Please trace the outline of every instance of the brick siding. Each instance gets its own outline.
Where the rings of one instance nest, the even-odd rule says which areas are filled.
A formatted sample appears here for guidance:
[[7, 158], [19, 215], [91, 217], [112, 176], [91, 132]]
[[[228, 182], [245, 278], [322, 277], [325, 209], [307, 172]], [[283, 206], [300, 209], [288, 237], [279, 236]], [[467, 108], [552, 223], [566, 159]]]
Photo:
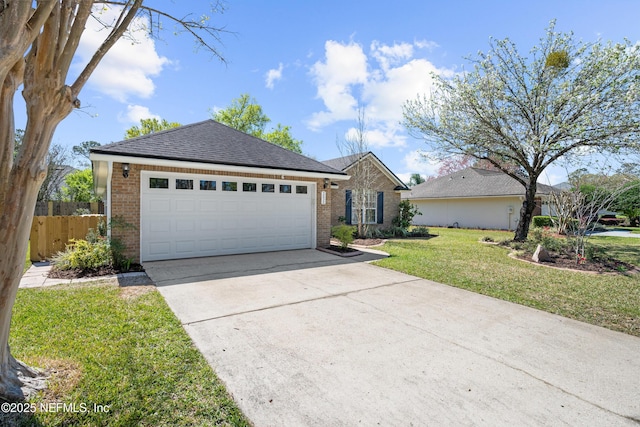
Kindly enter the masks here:
[[[126, 256], [133, 258], [135, 262], [140, 262], [140, 209], [141, 171], [153, 171], [211, 175], [246, 177], [283, 180], [282, 175], [268, 174], [237, 173], [225, 171], [220, 171], [158, 166], [131, 164], [128, 178], [124, 178], [121, 173], [122, 163], [113, 163], [111, 202], [111, 217], [120, 219], [128, 226], [124, 227], [117, 226], [112, 228], [112, 237], [120, 239], [126, 247]], [[316, 236], [316, 247], [325, 247], [329, 245], [331, 224], [331, 190], [323, 188], [323, 180], [301, 177], [285, 176], [284, 180], [315, 182], [317, 191], [316, 198], [317, 225]], [[321, 206], [321, 191], [327, 191], [326, 204]]]

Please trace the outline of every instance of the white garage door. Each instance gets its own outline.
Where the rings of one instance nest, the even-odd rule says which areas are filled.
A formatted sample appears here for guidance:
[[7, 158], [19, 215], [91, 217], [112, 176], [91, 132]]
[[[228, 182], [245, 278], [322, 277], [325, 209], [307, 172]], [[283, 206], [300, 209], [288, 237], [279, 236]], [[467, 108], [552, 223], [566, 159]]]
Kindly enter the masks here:
[[307, 248], [315, 247], [315, 183], [294, 181], [256, 179], [243, 177], [200, 175], [142, 171], [141, 179], [141, 260], [145, 261]]

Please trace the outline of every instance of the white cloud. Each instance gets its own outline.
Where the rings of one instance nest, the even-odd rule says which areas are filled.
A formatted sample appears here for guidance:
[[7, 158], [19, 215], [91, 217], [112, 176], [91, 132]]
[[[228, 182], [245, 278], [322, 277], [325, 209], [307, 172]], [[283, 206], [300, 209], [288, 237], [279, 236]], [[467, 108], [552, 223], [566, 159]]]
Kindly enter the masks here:
[[367, 70], [367, 58], [360, 45], [352, 42], [345, 44], [330, 40], [325, 43], [325, 60], [316, 62], [311, 69], [311, 74], [317, 86], [317, 97], [323, 100], [326, 110], [312, 115], [308, 122], [309, 127], [314, 130], [340, 120], [354, 119], [358, 102], [352, 93], [354, 85], [366, 83], [368, 75]]
[[[149, 27], [147, 20], [143, 18], [135, 18], [131, 26], [131, 30], [129, 35], [118, 40], [102, 60], [90, 78], [89, 84], [99, 91], [121, 102], [125, 102], [131, 96], [147, 98], [154, 94], [155, 86], [151, 77], [159, 75], [165, 65], [171, 63], [167, 58], [159, 56], [155, 49], [155, 43], [144, 29]], [[96, 19], [89, 19], [86, 29], [83, 34], [78, 47], [77, 54], [79, 61], [73, 65], [78, 72], [87, 64], [91, 57], [108, 35], [110, 29], [105, 29]], [[99, 15], [101, 21], [110, 24], [117, 18], [121, 10], [119, 7], [95, 6], [94, 13]]]
[[148, 107], [143, 106], [139, 105], [127, 105], [127, 112], [125, 116], [121, 117], [121, 121], [131, 122], [137, 124], [143, 119], [156, 119], [161, 120], [161, 116], [151, 113]]
[[405, 169], [409, 175], [413, 173], [419, 173], [424, 176], [435, 175], [440, 167], [440, 162], [432, 158], [429, 158], [423, 150], [414, 150], [405, 155], [403, 161]]
[[368, 57], [361, 45], [351, 41], [347, 44], [328, 40], [325, 45], [325, 58], [315, 63], [311, 69], [311, 74], [317, 87], [317, 95], [324, 103], [326, 109], [312, 114], [307, 123], [309, 129], [316, 130], [339, 121], [356, 119], [359, 105], [364, 108], [368, 132], [368, 141], [372, 148], [376, 147], [405, 146], [407, 137], [399, 123], [402, 118], [402, 106], [407, 100], [415, 98], [419, 94], [428, 93], [433, 85], [432, 73], [448, 76], [454, 75], [452, 70], [439, 69], [425, 58], [414, 58], [416, 49], [430, 49], [438, 45], [422, 40], [412, 43], [402, 42], [387, 45], [375, 40], [371, 43]]
[[283, 68], [283, 64], [279, 62], [279, 67], [276, 69], [270, 69], [266, 74], [266, 87], [270, 89], [273, 89], [275, 81], [281, 80], [282, 76]]

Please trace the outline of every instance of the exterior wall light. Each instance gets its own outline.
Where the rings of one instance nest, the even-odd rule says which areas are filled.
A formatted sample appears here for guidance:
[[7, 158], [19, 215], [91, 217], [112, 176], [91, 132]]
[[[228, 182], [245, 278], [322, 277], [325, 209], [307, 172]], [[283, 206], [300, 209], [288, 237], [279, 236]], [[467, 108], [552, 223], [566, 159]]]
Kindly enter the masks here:
[[128, 178], [130, 169], [130, 164], [128, 163], [123, 163], [122, 166], [122, 173], [124, 178]]
[[325, 189], [328, 188], [329, 184], [329, 180], [330, 179], [326, 178], [324, 180], [324, 187]]

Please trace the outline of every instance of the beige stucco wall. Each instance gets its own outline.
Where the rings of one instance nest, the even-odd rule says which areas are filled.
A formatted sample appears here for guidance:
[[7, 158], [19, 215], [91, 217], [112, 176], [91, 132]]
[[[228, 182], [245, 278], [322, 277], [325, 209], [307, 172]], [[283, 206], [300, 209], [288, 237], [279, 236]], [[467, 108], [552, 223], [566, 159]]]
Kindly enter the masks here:
[[[158, 171], [197, 174], [202, 174], [249, 177], [270, 179], [315, 182], [317, 191], [316, 198], [316, 247], [324, 247], [329, 246], [331, 229], [331, 190], [323, 188], [323, 180], [308, 178], [277, 175], [271, 174], [253, 174], [171, 167], [131, 164], [128, 178], [122, 177], [122, 163], [113, 163], [111, 202], [111, 218], [119, 217], [132, 227], [124, 228], [113, 228], [112, 236], [121, 239], [126, 247], [126, 255], [133, 258], [135, 262], [140, 262], [140, 194], [141, 186], [140, 179], [142, 170], [149, 171]], [[327, 194], [325, 206], [321, 204], [321, 194], [325, 190]]]
[[[385, 229], [390, 227], [394, 218], [398, 216], [399, 212], [399, 204], [401, 200], [400, 192], [395, 191], [396, 184], [391, 181], [374, 163], [367, 159], [371, 163], [373, 180], [369, 188], [378, 192], [382, 191], [384, 194], [383, 224], [372, 224], [368, 227], [375, 228]], [[352, 182], [353, 178], [351, 178], [347, 181], [341, 181], [338, 183], [339, 189], [332, 189], [332, 201], [331, 224], [336, 225], [340, 224], [338, 218], [345, 215], [345, 197], [346, 190], [354, 190]], [[351, 172], [347, 169], [346, 173]]]
[[479, 228], [512, 230], [516, 228], [522, 202], [519, 197], [501, 197], [498, 198], [439, 199], [419, 200], [411, 200], [412, 204], [416, 205], [422, 214], [414, 217], [413, 221], [415, 225], [438, 226], [447, 227], [457, 222], [460, 228]]

